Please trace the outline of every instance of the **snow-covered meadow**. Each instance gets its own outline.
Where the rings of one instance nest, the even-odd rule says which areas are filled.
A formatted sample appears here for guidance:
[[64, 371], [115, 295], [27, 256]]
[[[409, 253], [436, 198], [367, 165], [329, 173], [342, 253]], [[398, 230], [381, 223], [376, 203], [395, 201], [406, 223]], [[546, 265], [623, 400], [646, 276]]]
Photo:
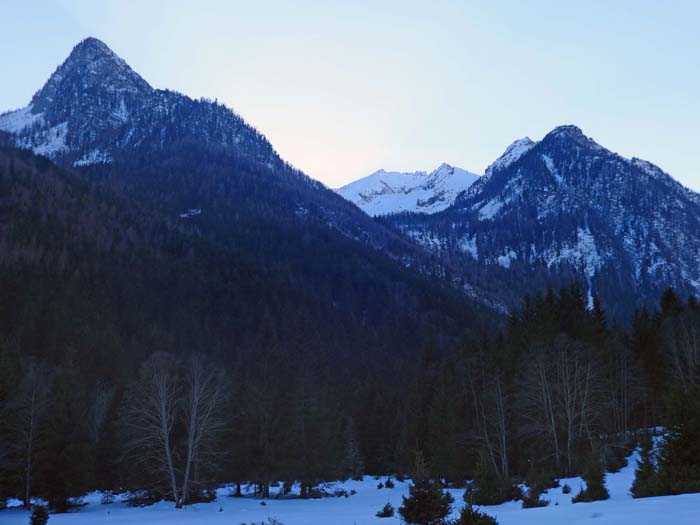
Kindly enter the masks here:
[[[362, 480], [335, 484], [330, 488], [357, 492], [352, 496], [308, 500], [268, 498], [263, 505], [259, 499], [230, 497], [231, 487], [220, 488], [217, 500], [211, 503], [193, 505], [178, 511], [171, 502], [163, 502], [143, 508], [128, 507], [118, 496], [113, 504], [100, 504], [100, 494], [94, 493], [85, 498], [86, 505], [79, 510], [68, 514], [52, 514], [49, 521], [50, 525], [149, 524], [191, 525], [208, 524], [243, 524], [278, 523], [288, 525], [398, 525], [401, 518], [378, 518], [374, 515], [388, 500], [396, 508], [400, 507], [402, 495], [407, 494], [409, 482], [395, 482], [394, 489], [376, 488], [380, 480], [368, 476]], [[550, 506], [523, 510], [519, 501], [482, 508], [496, 517], [500, 525], [553, 525], [557, 524], [634, 525], [688, 525], [700, 523], [700, 494], [692, 494], [640, 499], [633, 499], [629, 494], [637, 458], [634, 453], [626, 467], [617, 473], [607, 475], [606, 482], [611, 495], [609, 500], [597, 502], [572, 504], [571, 498], [583, 483], [579, 478], [561, 479], [561, 486], [568, 484], [572, 490], [571, 494], [563, 494], [561, 487], [549, 490], [544, 497], [550, 501]], [[17, 508], [0, 512], [0, 524], [15, 525], [28, 523], [28, 512]], [[463, 490], [451, 490], [456, 501], [455, 514], [462, 501]]]

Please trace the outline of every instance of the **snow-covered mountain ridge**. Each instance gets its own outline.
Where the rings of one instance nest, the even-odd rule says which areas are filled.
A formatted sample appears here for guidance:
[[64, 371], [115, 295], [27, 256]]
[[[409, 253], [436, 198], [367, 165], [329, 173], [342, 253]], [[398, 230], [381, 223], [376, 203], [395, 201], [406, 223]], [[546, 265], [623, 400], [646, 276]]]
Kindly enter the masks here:
[[[472, 172], [444, 163], [432, 172], [419, 171], [413, 172], [394, 172], [381, 169], [367, 176], [352, 182], [336, 190], [342, 196], [359, 207], [369, 215], [378, 216], [406, 212], [433, 214], [444, 210], [453, 204], [458, 195], [469, 188], [482, 177]], [[493, 172], [504, 168], [516, 161], [536, 144], [527, 136], [512, 143], [499, 158], [486, 169], [483, 178], [488, 178]]]
[[629, 316], [634, 307], [656, 303], [664, 287], [673, 286], [683, 295], [700, 291], [700, 195], [684, 187], [657, 166], [637, 158], [625, 158], [599, 145], [574, 125], [556, 127], [539, 142], [527, 141], [513, 146], [497, 161], [447, 209], [430, 217], [418, 214], [405, 214], [389, 218], [397, 228], [427, 248], [453, 260], [461, 259], [485, 268], [501, 267], [512, 274], [514, 298], [550, 283], [579, 280], [590, 300], [598, 293], [608, 307], [615, 305], [621, 317]]
[[432, 213], [444, 210], [453, 203], [459, 193], [465, 190], [478, 179], [477, 175], [466, 170], [443, 163], [431, 173], [420, 171], [410, 173], [379, 170], [368, 176], [353, 182], [337, 190], [340, 195], [354, 203], [371, 216], [376, 216], [407, 211], [411, 212]]

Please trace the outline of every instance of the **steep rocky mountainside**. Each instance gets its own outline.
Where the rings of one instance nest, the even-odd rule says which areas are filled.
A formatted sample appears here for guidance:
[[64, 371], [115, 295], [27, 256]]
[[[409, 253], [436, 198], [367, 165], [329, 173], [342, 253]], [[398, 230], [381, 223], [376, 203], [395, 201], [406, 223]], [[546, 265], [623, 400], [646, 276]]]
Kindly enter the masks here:
[[514, 301], [523, 292], [541, 288], [545, 282], [581, 281], [590, 302], [596, 293], [616, 317], [625, 318], [636, 307], [655, 303], [666, 286], [674, 286], [681, 295], [700, 292], [700, 196], [684, 187], [655, 165], [637, 158], [627, 159], [599, 145], [574, 126], [560, 126], [536, 143], [526, 139], [516, 143], [448, 209], [436, 215], [400, 214], [387, 219], [404, 233], [435, 253], [456, 261], [460, 260], [490, 268], [507, 270]]

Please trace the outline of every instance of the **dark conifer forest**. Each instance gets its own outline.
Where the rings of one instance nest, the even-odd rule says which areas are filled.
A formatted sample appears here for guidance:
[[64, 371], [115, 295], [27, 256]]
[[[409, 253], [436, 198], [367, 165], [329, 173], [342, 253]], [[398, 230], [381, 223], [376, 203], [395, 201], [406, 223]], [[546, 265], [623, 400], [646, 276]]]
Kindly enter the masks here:
[[[148, 499], [170, 499], [179, 506], [211, 498], [211, 490], [223, 482], [254, 483], [260, 497], [268, 497], [271, 483], [301, 483], [301, 498], [318, 496], [322, 482], [371, 474], [413, 475], [416, 453], [423, 455], [431, 479], [454, 487], [474, 478], [469, 500], [480, 505], [512, 499], [517, 481], [544, 488], [558, 477], [617, 470], [628, 453], [658, 427], [667, 429], [660, 450], [643, 449], [654, 458], [641, 466], [634, 492], [639, 496], [688, 492], [700, 486], [699, 353], [700, 308], [694, 298], [684, 299], [667, 289], [655, 311], [639, 310], [626, 326], [610, 321], [597, 298], [591, 310], [577, 283], [523, 299], [521, 306], [505, 319], [464, 301], [452, 291], [386, 265], [367, 250], [365, 275], [352, 275], [341, 266], [353, 256], [336, 237], [324, 244], [333, 264], [323, 269], [258, 226], [247, 223], [241, 204], [233, 232], [244, 231], [224, 242], [207, 239], [228, 234], [172, 217], [146, 205], [158, 201], [155, 186], [125, 188], [146, 175], [112, 183], [110, 169], [86, 173], [68, 172], [29, 152], [6, 147], [0, 153], [0, 217], [2, 221], [0, 291], [0, 407], [2, 411], [0, 485], [2, 499], [42, 497], [59, 511], [88, 490], [136, 491]], [[288, 250], [293, 269], [273, 265], [280, 250]], [[252, 252], [271, 266], [253, 265], [242, 252]], [[169, 185], [186, 174], [173, 164]], [[86, 177], [101, 177], [101, 184], [88, 183]], [[290, 225], [288, 236], [300, 234]]]

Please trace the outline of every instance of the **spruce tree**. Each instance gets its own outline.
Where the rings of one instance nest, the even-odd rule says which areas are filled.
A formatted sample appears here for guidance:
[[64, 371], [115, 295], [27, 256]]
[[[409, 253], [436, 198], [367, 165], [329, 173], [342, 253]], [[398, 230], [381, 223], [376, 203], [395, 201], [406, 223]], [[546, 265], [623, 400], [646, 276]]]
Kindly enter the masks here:
[[471, 505], [467, 505], [461, 510], [459, 518], [451, 525], [498, 525], [497, 520], [492, 516], [475, 508]]
[[673, 289], [669, 287], [664, 292], [660, 300], [660, 305], [661, 313], [666, 316], [675, 316], [679, 315], [683, 312], [684, 308], [683, 302], [678, 296]]
[[354, 426], [352, 419], [347, 419], [344, 436], [344, 446], [341, 478], [346, 479], [361, 480], [364, 473], [364, 460], [359, 449]]
[[653, 448], [653, 443], [650, 436], [645, 435], [640, 442], [640, 459], [635, 470], [635, 477], [631, 488], [631, 492], [634, 498], [650, 497], [656, 495], [658, 490], [657, 479], [657, 474]]
[[389, 501], [376, 513], [376, 517], [382, 518], [386, 518], [393, 517], [395, 512], [394, 508]]
[[49, 519], [48, 511], [46, 507], [42, 505], [35, 505], [32, 509], [30, 517], [30, 525], [46, 525]]
[[509, 483], [500, 476], [493, 466], [482, 460], [477, 465], [474, 477], [465, 493], [465, 501], [471, 505], [496, 505], [504, 502], [509, 499]]
[[589, 502], [609, 499], [609, 494], [605, 484], [605, 472], [599, 461], [592, 455], [582, 477], [586, 484], [586, 488], [581, 490], [572, 500], [574, 503], [583, 502]]
[[659, 444], [658, 465], [658, 486], [659, 494], [677, 494], [697, 492], [700, 487], [700, 387], [695, 386], [682, 390], [678, 388], [673, 390], [668, 397], [667, 408], [668, 430]]
[[39, 492], [57, 512], [66, 512], [68, 508], [68, 498], [79, 497], [93, 486], [92, 480], [94, 451], [89, 442], [86, 425], [87, 411], [85, 390], [82, 386], [80, 377], [72, 363], [68, 363], [59, 369], [53, 379], [50, 392], [50, 404], [44, 430], [40, 453], [37, 458], [37, 481], [40, 486]]
[[412, 525], [441, 525], [452, 510], [453, 497], [448, 493], [443, 491], [437, 482], [430, 480], [422, 453], [418, 452], [416, 456], [416, 465], [413, 483], [409, 489], [409, 497], [403, 497], [403, 504], [399, 509], [399, 513], [405, 523]]

